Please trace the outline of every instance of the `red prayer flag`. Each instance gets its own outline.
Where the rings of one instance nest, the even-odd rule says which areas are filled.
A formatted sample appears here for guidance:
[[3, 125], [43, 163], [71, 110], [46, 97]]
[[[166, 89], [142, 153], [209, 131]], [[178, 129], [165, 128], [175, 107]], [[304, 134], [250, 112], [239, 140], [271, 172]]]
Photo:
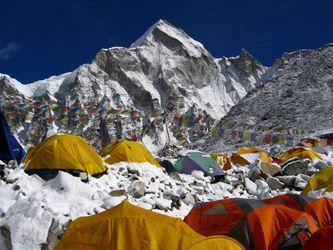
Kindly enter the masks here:
[[269, 134], [267, 134], [265, 135], [263, 140], [264, 144], [270, 144], [272, 139], [272, 136]]

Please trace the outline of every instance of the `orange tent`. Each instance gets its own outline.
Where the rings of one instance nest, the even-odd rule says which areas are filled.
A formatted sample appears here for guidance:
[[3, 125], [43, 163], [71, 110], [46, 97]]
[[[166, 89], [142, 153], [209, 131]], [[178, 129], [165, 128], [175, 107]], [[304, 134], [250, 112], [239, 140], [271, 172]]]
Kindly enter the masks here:
[[267, 163], [271, 163], [273, 162], [271, 158], [269, 157], [267, 153], [266, 153], [260, 148], [256, 147], [253, 147], [249, 148], [242, 148], [237, 151], [238, 152], [233, 153], [230, 159], [232, 163], [243, 166], [251, 164], [247, 158], [247, 155], [252, 154], [258, 154], [258, 159], [259, 159], [263, 162]]
[[304, 207], [304, 211], [311, 215], [317, 222], [319, 227], [332, 226], [333, 224], [333, 199], [322, 197], [323, 198], [316, 199], [311, 201], [307, 204]]
[[284, 205], [290, 208], [298, 210], [303, 211], [303, 207], [302, 202], [303, 204], [307, 203], [304, 196], [303, 198], [302, 196], [295, 194], [289, 193], [287, 194], [279, 195], [272, 198], [270, 198], [262, 201], [266, 204], [273, 205]]
[[282, 205], [268, 205], [259, 200], [242, 199], [238, 198], [234, 198], [210, 202], [202, 203], [195, 206], [186, 217], [184, 221], [196, 231], [201, 234], [206, 236], [217, 235], [227, 235], [237, 240], [248, 249], [277, 249], [282, 246], [292, 244], [298, 247], [303, 244], [307, 238], [307, 231], [313, 233], [318, 229], [312, 217], [304, 212], [292, 209]]
[[264, 203], [269, 204], [279, 204], [284, 205], [290, 208], [295, 209], [306, 212], [313, 217], [316, 221], [318, 226], [321, 227], [329, 226], [333, 225], [333, 199], [328, 198], [324, 197], [317, 199], [313, 199], [309, 197], [295, 194], [283, 194], [285, 195], [280, 195], [263, 201]]
[[328, 226], [330, 227], [325, 227], [321, 228], [314, 233], [306, 243], [303, 249], [306, 250], [314, 250], [312, 249], [319, 250], [323, 250], [332, 249], [333, 245], [333, 226]]

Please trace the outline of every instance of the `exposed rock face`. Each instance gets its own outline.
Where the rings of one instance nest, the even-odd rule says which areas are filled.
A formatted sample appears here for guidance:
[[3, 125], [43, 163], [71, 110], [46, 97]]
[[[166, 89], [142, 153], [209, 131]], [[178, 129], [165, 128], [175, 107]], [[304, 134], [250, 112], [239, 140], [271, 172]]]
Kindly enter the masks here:
[[301, 50], [291, 53], [284, 54], [281, 59], [277, 60], [274, 64], [268, 71], [263, 85], [253, 90], [243, 99], [229, 111], [228, 117], [238, 121], [240, 121], [271, 126], [278, 126], [286, 128], [303, 128], [309, 130], [315, 130], [332, 127], [333, 121], [333, 45], [331, 44], [315, 50]]

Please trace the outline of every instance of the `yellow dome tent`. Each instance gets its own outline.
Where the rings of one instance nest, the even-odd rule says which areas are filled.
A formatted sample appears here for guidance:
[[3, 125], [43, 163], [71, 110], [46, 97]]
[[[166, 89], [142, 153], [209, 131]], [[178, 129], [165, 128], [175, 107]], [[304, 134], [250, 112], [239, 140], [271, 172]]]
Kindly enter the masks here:
[[90, 144], [82, 138], [78, 136], [67, 134], [56, 134], [44, 140], [36, 147], [30, 148], [22, 162], [26, 164], [25, 171], [29, 173], [35, 170], [73, 170], [85, 172], [92, 175], [104, 172], [106, 170], [102, 159]]
[[237, 164], [242, 166], [249, 165], [251, 162], [250, 163], [246, 156], [246, 155], [251, 154], [258, 154], [258, 159], [261, 161], [269, 164], [272, 163], [272, 159], [268, 156], [268, 154], [264, 152], [261, 148], [255, 147], [251, 147], [249, 148], [242, 148], [237, 151], [238, 152], [233, 153], [230, 159], [232, 163]]
[[148, 162], [158, 167], [161, 167], [159, 163], [155, 159], [145, 147], [143, 144], [134, 141], [120, 140], [108, 145], [99, 153], [105, 160], [108, 164], [112, 164], [120, 162], [136, 162], [140, 163], [144, 162]]
[[215, 160], [216, 160], [218, 164], [222, 167], [223, 170], [228, 170], [232, 168], [232, 165], [230, 159], [227, 155], [220, 153], [212, 153], [210, 156]]
[[302, 147], [303, 146], [300, 146], [296, 147], [290, 148], [283, 153], [280, 158], [284, 161], [283, 162], [287, 161], [293, 158], [298, 158], [301, 160], [308, 159], [312, 161], [316, 159], [322, 160], [322, 157], [316, 152], [310, 148]]
[[309, 192], [318, 190], [323, 189], [323, 192], [333, 192], [333, 166], [329, 166], [322, 169], [313, 176], [308, 182], [302, 193], [304, 195], [308, 194]]
[[245, 250], [245, 249], [239, 242], [232, 238], [227, 236], [209, 236], [200, 242], [195, 244], [188, 249], [191, 250], [199, 250], [203, 249], [216, 250]]
[[159, 250], [190, 249], [194, 250], [199, 249], [207, 250], [214, 249], [220, 249], [239, 250], [244, 249], [239, 243], [229, 238], [218, 237], [215, 239], [207, 238], [197, 233], [188, 226], [180, 219], [174, 218], [137, 207], [131, 204], [127, 201], [125, 201], [117, 206], [104, 212], [91, 216], [78, 218], [71, 223], [65, 232], [55, 249], [58, 250], [80, 250], [87, 249], [91, 250], [110, 249], [114, 250], [131, 249]]

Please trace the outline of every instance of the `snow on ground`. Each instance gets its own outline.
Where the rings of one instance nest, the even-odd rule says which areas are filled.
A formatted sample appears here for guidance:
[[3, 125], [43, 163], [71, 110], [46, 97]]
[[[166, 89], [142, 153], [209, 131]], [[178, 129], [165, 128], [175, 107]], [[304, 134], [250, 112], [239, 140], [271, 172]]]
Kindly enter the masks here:
[[[244, 198], [258, 198], [263, 199], [289, 192], [300, 193], [294, 187], [285, 185], [276, 189], [273, 185], [279, 185], [279, 179], [270, 176], [266, 180], [255, 175], [255, 170], [261, 167], [255, 154], [247, 160], [257, 160], [247, 167], [234, 167], [226, 172], [224, 180], [213, 184], [211, 177], [205, 177], [201, 171], [195, 171], [190, 175], [174, 173], [169, 175], [162, 170], [148, 163], [119, 163], [111, 165], [107, 165], [108, 169], [106, 174], [99, 178], [90, 177], [88, 182], [81, 181], [80, 177], [75, 177], [68, 173], [60, 171], [54, 179], [45, 181], [36, 175], [26, 175], [23, 169], [23, 165], [17, 168], [9, 166], [5, 167], [3, 180], [0, 179], [0, 248], [4, 250], [5, 242], [11, 241], [12, 249], [39, 249], [44, 245], [51, 245], [56, 243], [56, 238], [61, 235], [69, 223], [78, 217], [92, 215], [113, 207], [125, 199], [138, 206], [174, 217], [184, 218], [196, 202], [209, 201], [235, 197]], [[323, 155], [326, 163], [333, 160], [332, 152], [326, 151]], [[302, 186], [304, 174], [288, 176], [295, 179], [299, 178]], [[311, 196], [318, 197], [320, 193], [313, 192]], [[2, 233], [7, 230], [11, 236]], [[190, 151], [185, 150], [180, 154], [185, 154]]]
[[[118, 204], [125, 199], [141, 207], [172, 216], [183, 218], [196, 202], [216, 200], [229, 197], [256, 198], [261, 191], [252, 189], [250, 195], [243, 183], [243, 176], [248, 172], [248, 168], [238, 168], [228, 171], [228, 175], [225, 181], [211, 184], [211, 178], [204, 176], [202, 172], [195, 171], [192, 175], [176, 174], [168, 175], [158, 168], [148, 163], [118, 163], [109, 166], [106, 174], [99, 178], [90, 178], [88, 183], [82, 182], [79, 177], [75, 177], [68, 173], [60, 171], [54, 179], [45, 181], [36, 175], [30, 175], [25, 174], [22, 167], [15, 169], [6, 169], [9, 173], [5, 178], [6, 183], [0, 180], [0, 209], [2, 216], [0, 224], [11, 231], [11, 241], [13, 249], [39, 249], [42, 243], [46, 243], [48, 235], [52, 222], [58, 224], [60, 229], [64, 229], [68, 223], [78, 217], [90, 215], [101, 212]], [[5, 243], [0, 238], [0, 246]], [[271, 195], [278, 193], [274, 191]], [[55, 233], [60, 234], [61, 230]]]

